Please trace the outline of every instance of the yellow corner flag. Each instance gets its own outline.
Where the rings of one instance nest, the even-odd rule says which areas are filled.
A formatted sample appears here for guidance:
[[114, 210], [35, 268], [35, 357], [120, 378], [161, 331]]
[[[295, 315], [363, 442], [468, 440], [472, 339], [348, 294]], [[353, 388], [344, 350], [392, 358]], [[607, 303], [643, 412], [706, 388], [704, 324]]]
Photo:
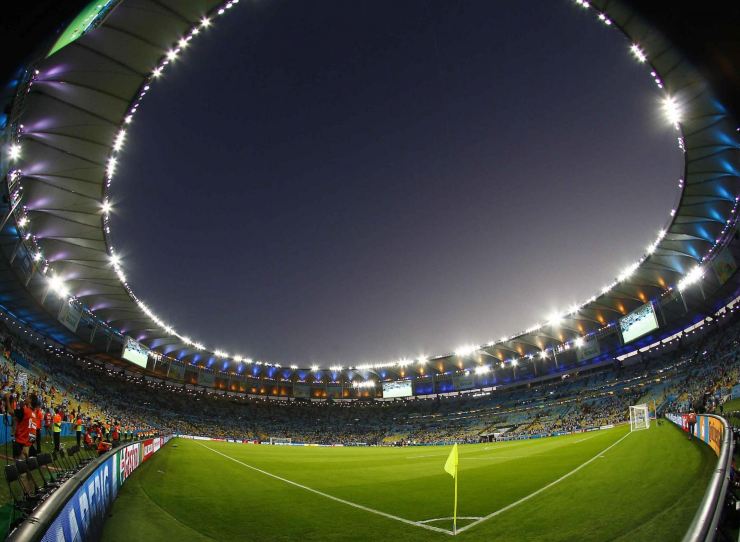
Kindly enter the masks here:
[[453, 518], [453, 533], [456, 534], [457, 499], [457, 489], [459, 456], [457, 443], [455, 443], [448, 457], [444, 466], [444, 470], [454, 478], [454, 495]]
[[458, 477], [457, 476], [457, 470], [459, 461], [458, 446], [456, 442], [453, 447], [448, 457], [444, 466], [444, 470], [454, 478]]

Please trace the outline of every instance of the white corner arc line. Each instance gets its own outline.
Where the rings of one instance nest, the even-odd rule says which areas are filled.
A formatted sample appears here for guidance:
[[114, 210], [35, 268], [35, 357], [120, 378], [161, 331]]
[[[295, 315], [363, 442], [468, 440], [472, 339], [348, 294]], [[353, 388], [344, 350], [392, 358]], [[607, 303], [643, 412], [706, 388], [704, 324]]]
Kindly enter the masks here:
[[[417, 523], [422, 523], [424, 524], [437, 521], [450, 520], [454, 520], [453, 516], [448, 516], [450, 517], [434, 518], [420, 521]], [[470, 520], [477, 520], [482, 518], [479, 516], [458, 516], [457, 519]]]
[[443, 533], [451, 536], [455, 535], [452, 531], [436, 527], [397, 516], [334, 496], [265, 471], [234, 458], [201, 443], [197, 443], [201, 446], [209, 450], [241, 465], [267, 476], [332, 500], [355, 508], [414, 526], [437, 532]]
[[628, 433], [588, 460], [567, 473], [530, 494], [525, 496], [518, 500], [467, 525], [457, 529], [457, 535], [474, 526], [486, 521], [502, 513], [511, 509], [543, 492], [574, 474], [600, 457], [609, 450], [618, 444], [632, 433]]

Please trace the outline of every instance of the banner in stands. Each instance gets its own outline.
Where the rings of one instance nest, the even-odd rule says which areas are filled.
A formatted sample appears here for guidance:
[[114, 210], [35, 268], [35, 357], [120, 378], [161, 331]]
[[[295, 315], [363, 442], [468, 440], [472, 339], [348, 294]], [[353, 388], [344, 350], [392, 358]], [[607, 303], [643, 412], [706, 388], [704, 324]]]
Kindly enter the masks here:
[[185, 378], [185, 367], [186, 366], [174, 363], [170, 363], [167, 376], [171, 378], [182, 382]]
[[579, 362], [587, 360], [596, 356], [600, 354], [600, 346], [598, 341], [596, 338], [592, 338], [592, 339], [584, 341], [583, 346], [576, 349], [576, 355]]
[[728, 246], [717, 255], [711, 264], [713, 270], [720, 284], [725, 284], [737, 270], [737, 264]]
[[82, 310], [69, 301], [62, 303], [58, 315], [58, 320], [68, 329], [73, 332], [76, 332], [78, 326], [82, 315]]
[[209, 387], [213, 387], [215, 383], [215, 374], [211, 372], [203, 371], [198, 372], [198, 385]]
[[297, 383], [293, 385], [293, 396], [297, 398], [310, 398], [311, 388], [310, 384], [301, 384]]
[[464, 374], [453, 376], [453, 385], [455, 390], [464, 390], [473, 388], [475, 385], [475, 376], [471, 373], [467, 373], [469, 374]]

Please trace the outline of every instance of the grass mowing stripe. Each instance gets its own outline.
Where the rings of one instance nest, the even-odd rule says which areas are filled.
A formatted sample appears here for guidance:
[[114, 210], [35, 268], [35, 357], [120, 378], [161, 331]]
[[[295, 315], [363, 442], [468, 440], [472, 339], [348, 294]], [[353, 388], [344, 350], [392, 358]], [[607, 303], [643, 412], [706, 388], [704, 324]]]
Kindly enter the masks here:
[[343, 504], [357, 508], [377, 515], [429, 530], [444, 533], [452, 536], [453, 532], [448, 530], [436, 527], [390, 514], [334, 496], [298, 483], [268, 472], [238, 460], [208, 446], [198, 443], [203, 447], [230, 460], [260, 473], [278, 480]]
[[465, 531], [502, 513], [523, 503], [566, 479], [597, 459], [609, 450], [614, 447], [628, 437], [632, 433], [627, 433], [615, 442], [603, 450], [599, 452], [590, 459], [564, 475], [534, 492], [516, 501], [461, 528], [457, 529], [457, 535]]

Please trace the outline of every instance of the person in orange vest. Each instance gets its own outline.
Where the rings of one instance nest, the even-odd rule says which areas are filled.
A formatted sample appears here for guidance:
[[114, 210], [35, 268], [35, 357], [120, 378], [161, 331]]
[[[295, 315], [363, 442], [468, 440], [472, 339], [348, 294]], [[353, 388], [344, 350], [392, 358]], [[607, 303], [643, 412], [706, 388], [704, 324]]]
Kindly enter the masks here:
[[47, 409], [45, 416], [45, 424], [47, 440], [50, 435], [52, 431], [52, 413], [51, 409]]
[[111, 440], [113, 447], [117, 447], [120, 443], [120, 427], [119, 422], [115, 419], [111, 435], [112, 439]]
[[[38, 399], [34, 393], [25, 398], [24, 403], [18, 403], [18, 407], [14, 410], [15, 426], [13, 448], [13, 455], [15, 459], [28, 459], [30, 450], [34, 443], [36, 438], [36, 431], [34, 410], [38, 405]], [[20, 475], [20, 482], [27, 492], [33, 492], [33, 481], [29, 479], [29, 475], [26, 473]]]
[[78, 413], [75, 420], [76, 438], [77, 446], [80, 446], [82, 437], [82, 431], [84, 423], [81, 413]]
[[53, 422], [52, 426], [54, 447], [54, 451], [58, 452], [60, 449], [60, 442], [62, 427], [62, 421], [61, 410], [57, 410], [53, 417]]
[[37, 453], [41, 453], [42, 449], [42, 429], [44, 418], [44, 413], [40, 406], [37, 403], [35, 410], [34, 409], [36, 428], [36, 439], [35, 446]]
[[691, 440], [693, 439], [693, 434], [694, 432], [697, 419], [696, 414], [692, 408], [688, 416], [688, 432], [689, 434], [688, 439]]

